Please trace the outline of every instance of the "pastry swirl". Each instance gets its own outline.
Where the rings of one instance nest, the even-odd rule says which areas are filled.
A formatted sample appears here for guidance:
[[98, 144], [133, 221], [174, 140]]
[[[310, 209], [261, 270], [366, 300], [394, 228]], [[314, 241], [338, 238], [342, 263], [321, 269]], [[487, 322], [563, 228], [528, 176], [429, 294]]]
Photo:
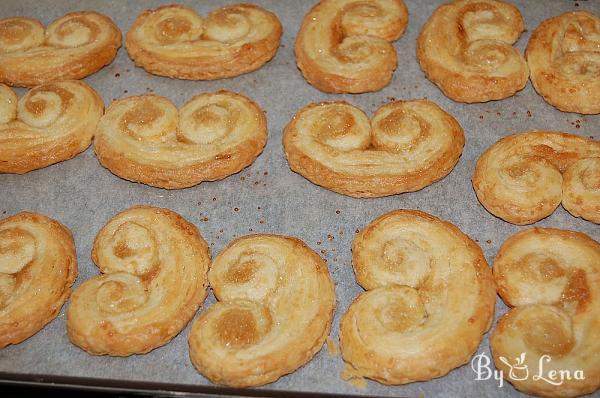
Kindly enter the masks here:
[[453, 225], [423, 212], [412, 210], [398, 210], [380, 216], [359, 233], [352, 243], [352, 260], [357, 282], [367, 290], [354, 301], [342, 318], [340, 326], [340, 340], [343, 359], [353, 367], [355, 373], [385, 384], [402, 384], [440, 377], [469, 360], [478, 347], [493, 318], [496, 292], [491, 271], [479, 246]]
[[564, 208], [575, 216], [584, 218], [596, 223], [600, 223], [600, 166], [600, 142], [567, 133], [533, 131], [508, 136], [500, 140], [485, 151], [478, 161], [472, 180], [474, 189], [480, 202], [490, 213], [511, 223], [521, 225], [534, 223], [552, 214], [562, 200]]
[[237, 387], [258, 386], [273, 382], [283, 375], [291, 373], [309, 361], [321, 348], [329, 332], [335, 306], [334, 286], [325, 262], [303, 242], [294, 238], [272, 235], [251, 235], [234, 240], [216, 257], [209, 272], [210, 284], [218, 301], [195, 321], [189, 335], [190, 358], [197, 370], [213, 382]]
[[259, 69], [274, 56], [279, 46], [282, 33], [282, 26], [276, 15], [256, 5], [246, 4], [230, 5], [211, 12], [206, 18], [201, 17], [192, 8], [177, 4], [160, 7], [154, 10], [147, 10], [137, 17], [126, 37], [127, 50], [134, 63], [152, 74], [182, 79], [203, 80], [211, 80], [236, 76]]
[[0, 20], [0, 82], [13, 86], [26, 86], [31, 87], [54, 81], [84, 78], [112, 62], [121, 44], [121, 32], [110, 18], [97, 12], [86, 11], [69, 13], [53, 22], [46, 28], [36, 19], [21, 17], [14, 17]]
[[562, 111], [586, 114], [600, 114], [600, 19], [597, 15], [583, 11], [569, 12], [542, 22], [532, 34], [526, 50], [526, 57], [531, 73], [531, 80], [535, 89], [549, 103]]
[[397, 40], [403, 33], [408, 22], [408, 12], [403, 0], [321, 0], [304, 18], [295, 43], [296, 62], [306, 80], [321, 91], [333, 93], [359, 93], [380, 90], [389, 83], [397, 64], [396, 51], [390, 42]]
[[464, 133], [458, 122], [433, 102], [425, 100], [412, 101], [395, 101], [379, 108], [370, 121], [366, 114], [359, 109], [342, 101], [310, 104], [297, 112], [284, 131], [283, 143], [290, 168], [316, 184], [336, 192], [355, 197], [377, 197], [419, 190], [446, 176], [453, 169], [461, 154], [464, 143]]
[[246, 97], [226, 91], [198, 95], [186, 103], [179, 111], [169, 99], [155, 95], [136, 96], [114, 101], [107, 110], [98, 125], [94, 142], [96, 154], [101, 164], [115, 174], [125, 179], [161, 188], [174, 189], [193, 186], [203, 181], [212, 181], [224, 178], [239, 171], [253, 162], [263, 149], [267, 139], [267, 123], [265, 115], [258, 105]]
[[21, 342], [35, 334], [56, 317], [70, 294], [72, 285], [77, 275], [77, 261], [74, 243], [71, 233], [65, 226], [45, 216], [34, 213], [23, 212], [0, 221], [0, 348]]
[[0, 173], [14, 173], [21, 174], [72, 158], [90, 146], [96, 126], [104, 110], [104, 105], [99, 95], [88, 85], [79, 81], [63, 81], [45, 84], [33, 88], [19, 100], [14, 92], [7, 86], [0, 84]]
[[[502, 246], [493, 264], [493, 269], [500, 296], [511, 309], [500, 318], [490, 340], [492, 353], [497, 367], [503, 371], [504, 377], [518, 389], [529, 394], [550, 397], [571, 397], [591, 393], [600, 388], [600, 340], [598, 324], [600, 317], [600, 244], [583, 233], [547, 228], [532, 228], [513, 235]], [[548, 355], [550, 359], [543, 362], [543, 378], [548, 379], [551, 371], [569, 371], [572, 377], [555, 386], [533, 376], [540, 370], [539, 363], [543, 355]], [[532, 369], [530, 375], [523, 380], [516, 380], [524, 377], [518, 370], [513, 374], [508, 365], [516, 365], [514, 360], [520, 360], [521, 368]], [[581, 370], [586, 380], [578, 380], [573, 377], [575, 370]]]
[[526, 61], [516, 48], [512, 47], [524, 30], [524, 22], [519, 10], [511, 4], [494, 0], [458, 0], [451, 3], [443, 5], [434, 12], [422, 29], [417, 41], [417, 56], [421, 66], [428, 79], [435, 83], [447, 97], [459, 102], [472, 103], [503, 99], [511, 96], [525, 87], [529, 76], [529, 72]]
[[145, 206], [136, 206], [114, 216], [101, 230], [94, 241], [92, 259], [103, 273], [82, 283], [73, 293], [67, 316], [67, 330], [70, 341], [91, 354], [100, 355], [124, 356], [145, 353], [167, 343], [186, 326], [206, 297], [207, 291], [207, 273], [210, 262], [210, 254], [206, 243], [195, 227], [173, 211]]

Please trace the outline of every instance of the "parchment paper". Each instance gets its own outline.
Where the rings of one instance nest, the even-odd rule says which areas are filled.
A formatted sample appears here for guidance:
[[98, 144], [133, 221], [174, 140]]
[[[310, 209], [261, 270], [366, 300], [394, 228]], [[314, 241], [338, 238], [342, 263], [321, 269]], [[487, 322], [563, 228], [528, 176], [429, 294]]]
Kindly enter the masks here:
[[[292, 45], [303, 16], [316, 1], [274, 0], [252, 0], [277, 14], [285, 28], [282, 44], [273, 60], [258, 71], [234, 78], [209, 82], [179, 80], [153, 76], [134, 66], [123, 47], [113, 63], [85, 80], [99, 92], [107, 105], [114, 99], [151, 92], [168, 97], [179, 106], [196, 94], [224, 89], [235, 91], [253, 98], [268, 114], [269, 141], [262, 155], [247, 169], [222, 181], [201, 184], [189, 189], [169, 191], [121, 180], [99, 165], [91, 149], [71, 160], [23, 175], [0, 175], [0, 218], [6, 217], [23, 210], [40, 212], [56, 219], [68, 226], [74, 234], [78, 255], [79, 275], [75, 285], [99, 273], [90, 258], [91, 245], [99, 229], [117, 212], [137, 204], [167, 207], [179, 213], [199, 227], [215, 256], [232, 239], [250, 233], [268, 232], [299, 237], [326, 259], [335, 282], [338, 302], [331, 337], [337, 342], [339, 319], [362, 289], [356, 283], [352, 270], [350, 246], [357, 228], [362, 228], [379, 215], [398, 208], [420, 209], [452, 222], [480, 244], [490, 265], [504, 239], [525, 228], [512, 225], [494, 217], [479, 204], [470, 183], [476, 160], [485, 149], [502, 137], [515, 132], [536, 129], [565, 131], [600, 139], [600, 116], [585, 116], [560, 112], [542, 100], [530, 84], [515, 96], [501, 101], [470, 105], [456, 103], [444, 96], [421, 72], [415, 54], [416, 38], [424, 22], [441, 1], [406, 1], [411, 17], [406, 32], [395, 44], [399, 62], [391, 84], [379, 92], [356, 95], [331, 95], [320, 92], [305, 81], [296, 67]], [[355, 199], [336, 194], [314, 185], [290, 171], [282, 150], [281, 138], [283, 128], [298, 109], [311, 102], [342, 99], [360, 107], [370, 114], [392, 99], [430, 98], [456, 117], [466, 132], [466, 145], [461, 160], [448, 177], [418, 192], [377, 199]], [[58, 317], [37, 334], [23, 343], [0, 350], [0, 372], [43, 374], [198, 385], [210, 383], [195, 371], [188, 357], [187, 337], [190, 325], [170, 343], [145, 355], [123, 358], [93, 357], [71, 344], [66, 335], [65, 306]], [[340, 379], [343, 363], [340, 356], [331, 356], [324, 347], [306, 366], [270, 385], [267, 389], [395, 396], [515, 396], [519, 394], [508, 384], [499, 389], [495, 380], [477, 381], [469, 363], [439, 379], [394, 388], [369, 381], [366, 389], [358, 389]], [[140, 11], [170, 2], [157, 0], [141, 1], [3, 0], [0, 9], [0, 18], [16, 15], [39, 18], [45, 25], [70, 11], [92, 9], [108, 14], [125, 34]], [[535, 0], [512, 0], [522, 12], [528, 30], [516, 45], [523, 50], [533, 29], [542, 21], [565, 11], [583, 9], [600, 13], [600, 1]], [[578, 230], [600, 241], [600, 227], [572, 216], [561, 208], [535, 225]], [[203, 14], [235, 1], [182, 1]], [[478, 351], [490, 354], [487, 334]], [[497, 314], [507, 311], [498, 297]], [[203, 308], [215, 302], [211, 293]]]

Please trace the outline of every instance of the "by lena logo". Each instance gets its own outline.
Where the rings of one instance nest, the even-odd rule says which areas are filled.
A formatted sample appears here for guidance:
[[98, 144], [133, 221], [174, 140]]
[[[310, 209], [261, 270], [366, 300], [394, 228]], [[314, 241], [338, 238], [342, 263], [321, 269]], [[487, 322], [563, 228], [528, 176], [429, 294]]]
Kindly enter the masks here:
[[[542, 381], [555, 386], [561, 385], [567, 380], [585, 380], [585, 376], [583, 370], [565, 370], [547, 369], [547, 365], [552, 361], [550, 355], [542, 355], [539, 359], [537, 369], [530, 369], [525, 362], [527, 353], [523, 353], [512, 361], [505, 357], [500, 356], [499, 360], [508, 367], [509, 371], [507, 379], [514, 381], [521, 381], [530, 379], [534, 381]], [[485, 352], [474, 356], [471, 362], [471, 367], [476, 376], [474, 380], [497, 380], [499, 389], [503, 386], [504, 374], [502, 370], [493, 369], [490, 357]]]

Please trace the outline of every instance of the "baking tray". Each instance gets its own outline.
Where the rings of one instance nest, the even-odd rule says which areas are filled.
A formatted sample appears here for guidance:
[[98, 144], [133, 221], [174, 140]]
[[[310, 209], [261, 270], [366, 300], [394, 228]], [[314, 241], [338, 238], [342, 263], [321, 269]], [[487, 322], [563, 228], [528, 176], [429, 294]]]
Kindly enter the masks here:
[[[122, 47], [113, 63], [85, 80], [102, 95], [106, 105], [116, 98], [153, 92], [170, 98], [179, 106], [198, 93], [227, 89], [252, 97], [267, 113], [270, 140], [261, 156], [247, 169], [222, 181], [205, 183], [189, 189], [169, 191], [121, 180], [100, 166], [91, 148], [74, 159], [23, 175], [0, 175], [0, 218], [25, 210], [43, 213], [69, 226], [75, 237], [80, 272], [75, 285], [99, 273], [89, 257], [94, 236], [112, 215], [137, 203], [170, 208], [198, 226], [215, 256], [232, 239], [251, 233], [272, 233], [298, 236], [326, 259], [335, 284], [338, 302], [331, 335], [337, 342], [339, 319], [362, 289], [356, 284], [351, 265], [351, 243], [356, 231], [380, 215], [397, 208], [420, 209], [452, 222], [480, 244], [490, 264], [505, 239], [526, 227], [513, 226], [489, 214], [478, 202], [470, 182], [476, 160], [485, 149], [500, 138], [514, 132], [541, 129], [565, 131], [600, 139], [600, 117], [563, 113], [544, 102], [529, 84], [524, 90], [505, 100], [467, 106], [448, 99], [422, 74], [415, 56], [416, 37], [425, 21], [441, 0], [406, 1], [410, 14], [408, 29], [395, 44], [398, 54], [398, 68], [390, 85], [378, 92], [355, 95], [333, 95], [320, 92], [305, 81], [296, 67], [292, 46], [303, 16], [316, 1], [278, 0], [252, 0], [277, 14], [284, 27], [282, 44], [273, 60], [258, 71], [234, 78], [209, 82], [178, 80], [154, 76], [135, 66]], [[289, 170], [281, 145], [282, 129], [298, 109], [311, 102], [343, 99], [371, 113], [391, 99], [430, 98], [454, 116], [465, 129], [466, 144], [462, 158], [448, 177], [420, 191], [376, 199], [356, 199], [339, 195], [314, 185]], [[392, 387], [369, 381], [365, 389], [358, 389], [339, 378], [344, 365], [340, 356], [331, 355], [325, 347], [304, 367], [261, 389], [237, 390], [216, 387], [196, 372], [189, 360], [187, 342], [189, 326], [168, 344], [147, 354], [123, 358], [93, 357], [68, 342], [65, 325], [65, 306], [58, 317], [33, 337], [20, 344], [0, 350], [0, 378], [7, 382], [35, 382], [74, 386], [247, 395], [289, 395], [294, 392], [394, 396], [517, 396], [517, 392], [508, 384], [499, 389], [495, 380], [479, 381], [468, 364], [437, 380]], [[125, 33], [141, 10], [157, 7], [167, 1], [75, 1], [3, 0], [0, 12], [2, 18], [14, 15], [36, 17], [46, 24], [69, 11], [90, 9], [108, 14]], [[513, 1], [522, 12], [528, 29], [516, 45], [522, 52], [533, 29], [543, 20], [570, 10], [590, 10], [600, 14], [600, 0]], [[600, 226], [575, 218], [561, 208], [535, 225], [578, 230], [600, 241]], [[235, 1], [181, 1], [203, 14]], [[490, 354], [487, 334], [477, 352]], [[497, 316], [507, 310], [498, 298]], [[210, 293], [203, 308], [215, 302]]]

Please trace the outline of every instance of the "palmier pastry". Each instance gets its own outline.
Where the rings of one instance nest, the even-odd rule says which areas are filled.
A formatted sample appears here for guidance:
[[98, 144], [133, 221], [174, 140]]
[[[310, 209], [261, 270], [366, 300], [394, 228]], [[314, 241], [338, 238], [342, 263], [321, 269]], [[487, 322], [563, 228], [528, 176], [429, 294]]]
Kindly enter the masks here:
[[534, 228], [517, 233], [505, 242], [494, 262], [493, 269], [499, 293], [506, 304], [513, 308], [500, 318], [491, 336], [491, 348], [496, 367], [502, 371], [504, 378], [525, 393], [549, 397], [571, 397], [595, 392], [600, 386], [600, 330], [598, 326], [600, 317], [600, 244], [583, 233], [554, 229]]
[[104, 109], [103, 101], [95, 91], [85, 83], [78, 81], [65, 81], [49, 83], [35, 87], [18, 100], [16, 94], [7, 86], [0, 84], [0, 173], [16, 173], [21, 174], [69, 159], [82, 152], [91, 144], [95, 129]]
[[21, 17], [14, 17], [0, 20], [0, 82], [15, 86], [26, 86], [31, 87], [48, 82], [72, 79], [81, 79], [97, 71], [106, 65], [111, 63], [121, 45], [121, 32], [109, 17], [96, 12], [84, 11], [69, 13], [54, 21], [46, 28], [36, 19]]
[[570, 134], [554, 132], [531, 131], [508, 136], [500, 140], [485, 151], [478, 161], [472, 178], [473, 186], [479, 200], [490, 213], [511, 223], [521, 225], [534, 223], [552, 214], [562, 200], [564, 208], [573, 215], [600, 224], [600, 142]]
[[167, 189], [190, 187], [204, 181], [212, 181], [224, 178], [239, 171], [253, 162], [263, 149], [267, 139], [267, 124], [265, 114], [254, 102], [243, 96], [225, 91], [212, 94], [201, 94], [188, 101], [179, 111], [173, 103], [164, 97], [153, 95], [137, 96], [115, 101], [110, 106], [98, 125], [94, 142], [96, 154], [101, 164], [117, 175], [125, 179]]
[[92, 252], [92, 259], [103, 273], [84, 282], [74, 291], [67, 315], [68, 336], [72, 342], [91, 354], [121, 356], [145, 353], [165, 344], [180, 332], [193, 316], [206, 297], [207, 291], [207, 272], [211, 261], [207, 245], [195, 227], [173, 211], [145, 206], [136, 206], [118, 214], [105, 225], [96, 237]]
[[458, 0], [439, 7], [424, 25], [417, 42], [417, 57], [426, 76], [440, 88], [446, 96], [458, 102], [473, 103], [507, 98], [524, 88], [528, 80], [529, 72], [525, 59], [513, 45], [525, 29], [523, 19], [519, 11], [515, 6], [501, 1], [491, 0]]
[[367, 290], [354, 301], [342, 318], [340, 328], [340, 340], [343, 359], [353, 368], [353, 373], [386, 384], [402, 384], [440, 377], [469, 360], [478, 347], [493, 318], [496, 292], [491, 271], [479, 246], [453, 225], [423, 212], [411, 210], [397, 210], [379, 217], [358, 234], [352, 244], [352, 262], [358, 283]]
[[527, 46], [526, 57], [531, 73], [531, 80], [535, 89], [549, 103], [562, 111], [586, 114], [600, 114], [600, 18], [589, 12], [569, 12], [542, 22], [533, 33]]
[[0, 221], [0, 348], [19, 343], [35, 334], [48, 323], [57, 316], [63, 304], [68, 298], [77, 273], [77, 261], [73, 239], [69, 230], [56, 221], [39, 214], [23, 212]]
[[296, 62], [306, 80], [321, 91], [333, 93], [359, 93], [379, 90], [388, 84], [397, 65], [396, 51], [390, 42], [397, 40], [403, 33], [408, 21], [408, 12], [403, 0], [321, 0], [304, 18], [295, 43]]
[[316, 184], [336, 192], [355, 197], [377, 197], [418, 190], [446, 176], [453, 168], [461, 155], [464, 142], [463, 130], [456, 120], [430, 100], [398, 101], [387, 104], [378, 109], [370, 121], [367, 115], [359, 109], [342, 101], [311, 104], [297, 112], [285, 129], [283, 142], [290, 168]]
[[329, 332], [335, 305], [334, 286], [325, 263], [317, 254], [301, 241], [294, 238], [271, 235], [253, 235], [240, 238], [229, 244], [215, 259], [209, 273], [210, 284], [218, 301], [195, 321], [189, 335], [190, 358], [197, 370], [213, 382], [237, 387], [258, 386], [273, 382], [283, 375], [293, 372], [311, 359], [321, 348]]
[[276, 15], [256, 5], [244, 4], [231, 5], [211, 12], [205, 19], [192, 9], [182, 5], [174, 4], [147, 11], [138, 16], [126, 37], [126, 45], [128, 53], [135, 63], [153, 74], [183, 79], [202, 80], [211, 80], [236, 76], [259, 69], [274, 56], [279, 46], [282, 27]]

